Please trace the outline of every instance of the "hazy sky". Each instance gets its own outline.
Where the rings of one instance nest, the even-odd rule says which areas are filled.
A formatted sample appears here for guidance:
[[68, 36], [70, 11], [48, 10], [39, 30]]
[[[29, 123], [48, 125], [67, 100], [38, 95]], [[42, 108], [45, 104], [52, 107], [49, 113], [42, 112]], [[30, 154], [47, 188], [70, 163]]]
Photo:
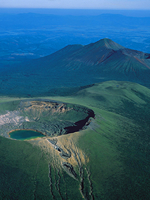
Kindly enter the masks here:
[[90, 9], [88, 8], [97, 9], [150, 9], [150, 0], [0, 0], [0, 7], [3, 8], [8, 8], [6, 7], [13, 8], [80, 8], [84, 9], [85, 8]]

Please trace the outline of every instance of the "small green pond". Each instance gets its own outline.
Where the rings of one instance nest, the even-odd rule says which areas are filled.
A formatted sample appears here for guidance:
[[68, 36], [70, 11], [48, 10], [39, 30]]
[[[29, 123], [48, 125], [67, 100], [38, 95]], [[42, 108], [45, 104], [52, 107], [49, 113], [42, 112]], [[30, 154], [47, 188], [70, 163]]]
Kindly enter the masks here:
[[34, 139], [40, 137], [44, 137], [46, 136], [41, 133], [37, 131], [29, 130], [14, 130], [16, 131], [11, 131], [13, 132], [9, 133], [10, 138], [20, 140], [27, 140]]

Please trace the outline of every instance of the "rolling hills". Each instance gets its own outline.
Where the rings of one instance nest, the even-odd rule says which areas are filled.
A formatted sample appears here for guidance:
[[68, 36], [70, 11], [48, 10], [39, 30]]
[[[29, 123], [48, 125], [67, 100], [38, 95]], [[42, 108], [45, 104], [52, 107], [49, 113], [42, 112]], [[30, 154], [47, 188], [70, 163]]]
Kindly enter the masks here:
[[6, 95], [23, 96], [38, 96], [42, 95], [45, 96], [68, 94], [71, 92], [74, 92], [80, 89], [80, 87], [110, 80], [127, 81], [136, 82], [145, 86], [150, 87], [150, 54], [145, 53], [138, 51], [125, 48], [109, 39], [106, 38], [90, 44], [85, 46], [79, 45], [69, 45], [62, 49], [48, 56], [30, 61], [22, 63], [17, 65], [5, 66], [5, 70], [1, 70], [0, 79], [0, 94]]
[[[84, 199], [108, 200], [127, 199], [140, 200], [143, 198], [147, 200], [150, 198], [149, 190], [150, 190], [149, 178], [150, 174], [149, 165], [150, 153], [149, 139], [150, 125], [149, 121], [150, 105], [150, 89], [135, 83], [116, 81], [108, 81], [85, 88], [70, 96], [47, 97], [47, 101], [52, 100], [78, 105], [85, 106], [94, 111], [95, 117], [86, 129], [81, 131], [59, 136], [42, 138], [26, 141], [13, 140], [0, 136], [0, 167], [1, 171], [0, 178], [0, 197], [3, 199]], [[11, 110], [10, 103], [5, 101], [12, 99], [1, 98], [1, 108], [4, 112], [7, 104], [7, 111]], [[13, 98], [14, 107], [22, 100], [16, 101]], [[24, 105], [29, 99], [22, 104], [22, 110]], [[33, 115], [33, 111], [30, 113]], [[9, 122], [7, 125], [10, 126]]]

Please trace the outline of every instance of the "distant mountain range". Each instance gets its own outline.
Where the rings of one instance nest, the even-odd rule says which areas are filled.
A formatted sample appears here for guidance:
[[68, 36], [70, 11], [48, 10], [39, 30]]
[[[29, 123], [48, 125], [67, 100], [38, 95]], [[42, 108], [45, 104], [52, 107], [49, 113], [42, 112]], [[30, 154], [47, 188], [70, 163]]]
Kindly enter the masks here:
[[150, 54], [145, 53], [138, 51], [125, 48], [109, 39], [106, 38], [85, 46], [81, 45], [69, 45], [62, 49], [48, 56], [41, 58], [22, 63], [14, 66], [9, 66], [5, 69], [1, 70], [0, 77], [0, 94], [25, 95], [31, 96], [59, 94], [63, 93], [66, 89], [71, 88], [77, 88], [88, 85], [96, 83], [110, 80], [127, 81], [136, 82], [145, 86], [150, 87]]
[[109, 26], [116, 22], [116, 27], [123, 27], [121, 26], [128, 27], [130, 23], [131, 24], [130, 26], [141, 26], [145, 25], [145, 26], [149, 23], [150, 17], [138, 17], [140, 16], [136, 17], [127, 16], [120, 14], [103, 13], [95, 15], [76, 15], [68, 14], [62, 15], [57, 13], [53, 14], [46, 14], [34, 13], [30, 11], [31, 12], [25, 13], [20, 13], [16, 14], [10, 13], [0, 13], [0, 19], [2, 19], [0, 22], [0, 29], [3, 30], [9, 30], [23, 28], [28, 28], [33, 29], [41, 27], [46, 28], [51, 28], [52, 25], [63, 26], [70, 25], [74, 24], [73, 25], [78, 27], [80, 25], [86, 26], [97, 25], [99, 24]]

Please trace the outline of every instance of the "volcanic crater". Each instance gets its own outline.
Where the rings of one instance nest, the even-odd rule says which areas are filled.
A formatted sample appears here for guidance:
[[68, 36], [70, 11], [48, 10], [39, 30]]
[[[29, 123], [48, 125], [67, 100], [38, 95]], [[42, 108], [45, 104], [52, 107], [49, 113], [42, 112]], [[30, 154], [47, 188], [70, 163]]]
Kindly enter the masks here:
[[10, 138], [10, 133], [12, 134], [13, 131], [23, 130], [27, 130], [36, 132], [40, 133], [45, 136], [49, 136], [52, 137], [66, 134], [76, 132], [83, 129], [87, 127], [90, 122], [90, 117], [94, 118], [95, 114], [94, 114], [93, 110], [89, 109], [86, 107], [74, 104], [71, 104], [49, 100], [41, 99], [33, 99], [29, 100], [19, 100], [3, 103], [0, 104], [0, 135]]

